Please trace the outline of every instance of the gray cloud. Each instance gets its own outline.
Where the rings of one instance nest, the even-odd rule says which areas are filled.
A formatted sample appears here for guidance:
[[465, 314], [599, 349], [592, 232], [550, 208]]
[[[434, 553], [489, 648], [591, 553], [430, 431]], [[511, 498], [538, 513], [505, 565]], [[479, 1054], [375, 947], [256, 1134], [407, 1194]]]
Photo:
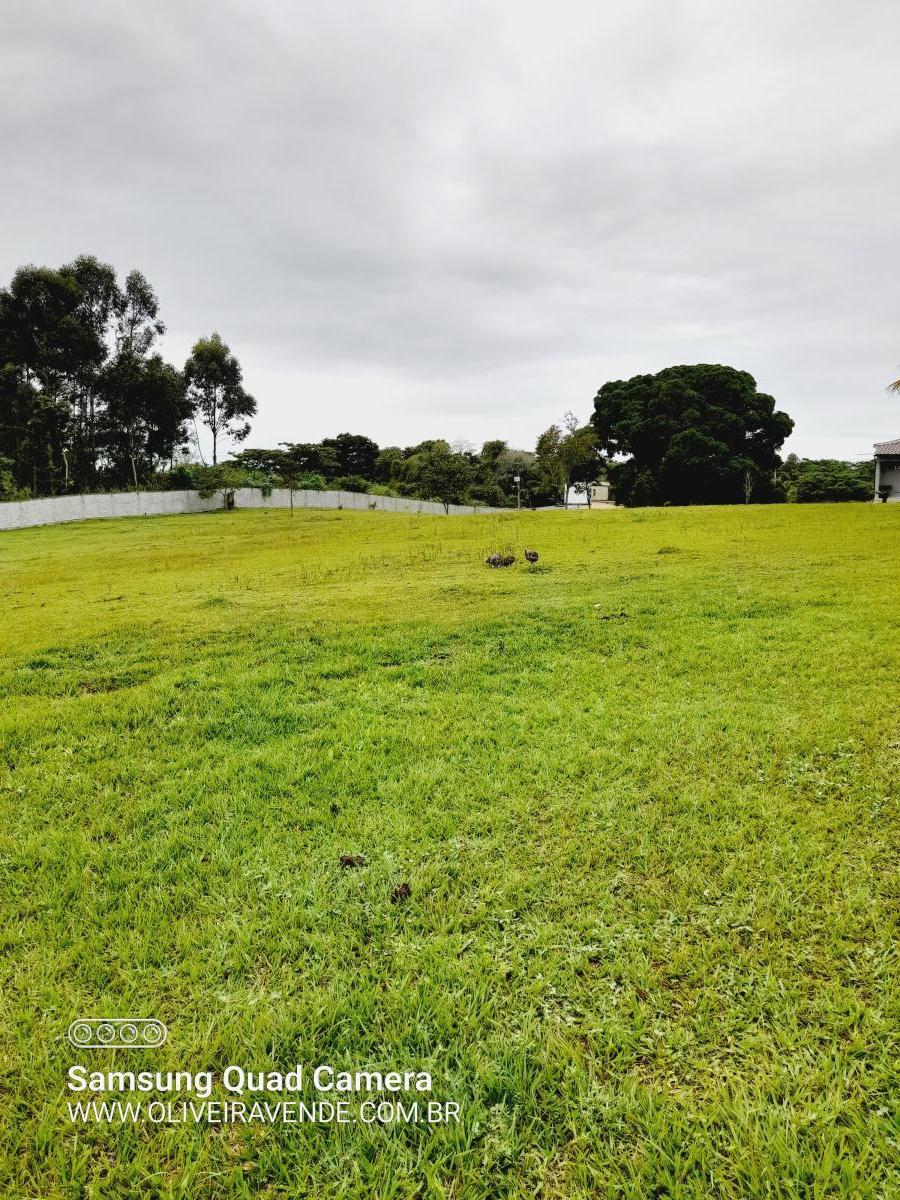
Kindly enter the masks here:
[[217, 327], [241, 358], [261, 405], [252, 443], [311, 438], [351, 427], [388, 442], [440, 434], [527, 442], [568, 407], [587, 415], [595, 388], [605, 381], [683, 361], [723, 361], [751, 371], [798, 423], [790, 447], [809, 454], [863, 455], [874, 440], [900, 433], [900, 408], [882, 389], [900, 370], [895, 217], [900, 197], [900, 87], [894, 70], [900, 10], [880, 0], [769, 0], [723, 5], [720, 0], [559, 0], [555, 5], [497, 0], [352, 0], [340, 6], [237, 0], [226, 3], [6, 0], [0, 58], [0, 132], [3, 173], [0, 273], [6, 279], [22, 261], [60, 263], [83, 251], [146, 272], [161, 295], [170, 357], [181, 360], [196, 336]]

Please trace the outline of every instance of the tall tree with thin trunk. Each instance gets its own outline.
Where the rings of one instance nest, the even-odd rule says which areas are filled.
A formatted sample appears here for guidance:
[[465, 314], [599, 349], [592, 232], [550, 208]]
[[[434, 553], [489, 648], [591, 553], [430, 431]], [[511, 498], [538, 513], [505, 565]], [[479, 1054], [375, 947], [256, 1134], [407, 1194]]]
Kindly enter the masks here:
[[[70, 267], [59, 271], [29, 265], [17, 270], [9, 287], [0, 291], [0, 364], [3, 378], [0, 390], [0, 424], [9, 425], [11, 416], [18, 411], [15, 457], [19, 486], [29, 487], [37, 494], [48, 494], [68, 485], [70, 473], [67, 458], [70, 448], [84, 445], [79, 398], [86, 384], [107, 356], [100, 329], [93, 317], [82, 280]], [[23, 406], [28, 410], [22, 430]]]
[[129, 477], [136, 491], [140, 486], [140, 477], [150, 473], [173, 455], [176, 447], [186, 439], [185, 425], [191, 410], [186, 398], [181, 374], [157, 354], [144, 358], [134, 353], [123, 352], [109, 365], [104, 374], [108, 397], [102, 424], [104, 447], [111, 474], [118, 483]]
[[600, 464], [600, 460], [596, 435], [590, 426], [581, 426], [573, 412], [567, 412], [563, 422], [564, 433], [559, 446], [559, 455], [561, 470], [564, 480], [564, 505], [568, 508], [570, 488], [574, 485], [579, 485], [585, 490], [590, 506], [590, 485], [596, 479]]
[[241, 364], [215, 331], [209, 338], [201, 338], [195, 344], [185, 365], [184, 376], [188, 396], [194, 411], [209, 430], [212, 437], [212, 462], [217, 465], [219, 437], [226, 436], [237, 442], [243, 441], [250, 432], [249, 418], [257, 414], [256, 400], [243, 389]]
[[126, 278], [125, 285], [118, 294], [115, 312], [115, 341], [117, 354], [140, 358], [146, 356], [159, 336], [165, 333], [165, 325], [159, 318], [159, 301], [151, 285], [140, 271], [131, 270]]
[[535, 453], [535, 464], [541, 490], [547, 494], [553, 496], [554, 502], [563, 502], [566, 486], [566, 473], [563, 465], [560, 451], [563, 438], [563, 433], [558, 425], [552, 425], [538, 437]]
[[[96, 486], [98, 469], [98, 423], [102, 414], [102, 369], [98, 359], [88, 359], [74, 374], [72, 381], [72, 420], [70, 428], [71, 447], [80, 487]], [[81, 321], [93, 334], [105, 360], [108, 353], [107, 338], [110, 321], [120, 302], [122, 293], [117, 284], [115, 269], [91, 255], [82, 255], [60, 269], [60, 275], [73, 281], [81, 296], [79, 307]]]

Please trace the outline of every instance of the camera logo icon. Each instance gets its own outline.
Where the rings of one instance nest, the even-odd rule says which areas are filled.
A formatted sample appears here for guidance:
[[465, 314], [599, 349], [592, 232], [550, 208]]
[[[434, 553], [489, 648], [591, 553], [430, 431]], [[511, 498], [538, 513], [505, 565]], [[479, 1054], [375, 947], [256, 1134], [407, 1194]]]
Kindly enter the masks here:
[[68, 1041], [76, 1048], [135, 1049], [157, 1048], [167, 1040], [168, 1030], [161, 1021], [151, 1018], [82, 1018], [72, 1021], [67, 1032]]

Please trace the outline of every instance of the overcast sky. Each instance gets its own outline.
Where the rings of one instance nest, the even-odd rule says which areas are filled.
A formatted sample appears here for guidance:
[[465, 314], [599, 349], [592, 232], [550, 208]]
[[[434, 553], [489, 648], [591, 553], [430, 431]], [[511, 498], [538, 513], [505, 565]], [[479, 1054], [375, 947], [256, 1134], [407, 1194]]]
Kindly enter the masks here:
[[586, 419], [601, 383], [677, 363], [722, 362], [750, 371], [797, 423], [787, 449], [815, 456], [862, 457], [874, 441], [900, 436], [900, 401], [883, 390], [900, 372], [900, 4], [893, 0], [345, 0], [334, 6], [308, 0], [0, 0], [0, 282], [25, 262], [58, 265], [83, 252], [146, 274], [161, 298], [166, 354], [180, 365], [196, 337], [217, 329], [239, 357], [260, 409], [249, 446], [364, 431], [384, 445], [436, 436], [479, 441], [497, 436], [524, 447], [569, 408]]

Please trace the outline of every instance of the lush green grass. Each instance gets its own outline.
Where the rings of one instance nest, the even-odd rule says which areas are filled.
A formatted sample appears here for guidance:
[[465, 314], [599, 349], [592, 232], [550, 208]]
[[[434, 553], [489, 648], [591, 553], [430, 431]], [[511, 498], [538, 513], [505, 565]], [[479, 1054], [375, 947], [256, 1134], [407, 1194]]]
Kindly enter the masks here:
[[[898, 1164], [896, 810], [900, 749], [900, 504], [425, 518], [363, 513], [254, 512], [85, 524], [0, 535], [0, 802], [2, 806], [2, 1197], [246, 1197], [883, 1197], [900, 1195]], [[434, 1097], [462, 1104], [459, 1126], [76, 1126], [65, 1117], [65, 1070], [79, 1059], [95, 1067], [291, 1067], [296, 1061], [385, 1070], [423, 1066], [434, 1074]], [[170, 1044], [144, 1056], [71, 1050], [64, 1038], [70, 1019], [81, 1014], [158, 1016], [170, 1025]], [[485, 553], [530, 542], [542, 553], [538, 569], [487, 570]], [[366, 854], [366, 867], [340, 870], [342, 852]], [[411, 898], [391, 904], [391, 890], [406, 881]]]

